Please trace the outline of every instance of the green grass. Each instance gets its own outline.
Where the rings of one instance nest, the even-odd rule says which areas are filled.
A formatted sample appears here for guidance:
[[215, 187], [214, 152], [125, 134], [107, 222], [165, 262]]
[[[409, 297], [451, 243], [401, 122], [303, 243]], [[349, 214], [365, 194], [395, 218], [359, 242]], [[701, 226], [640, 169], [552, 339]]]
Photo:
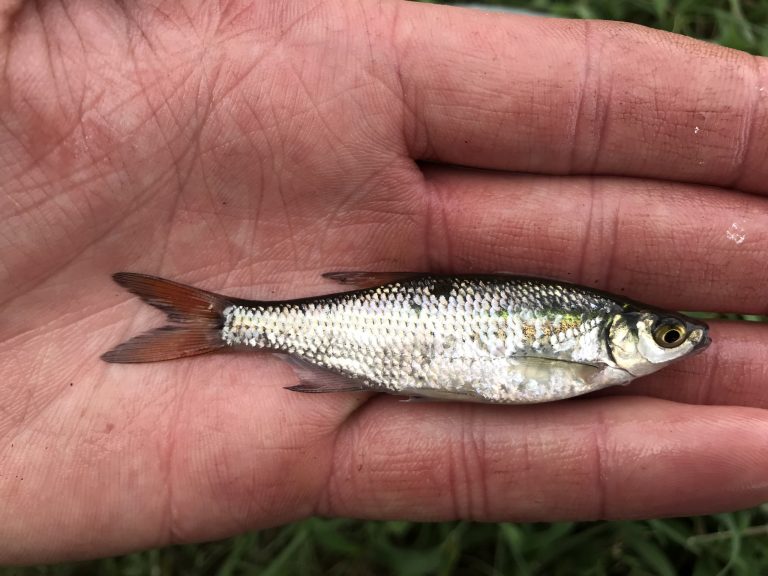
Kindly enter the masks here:
[[360, 576], [384, 574], [395, 576], [504, 575], [589, 575], [622, 574], [672, 576], [677, 574], [749, 576], [768, 573], [768, 509], [757, 509], [707, 517], [633, 522], [558, 523], [548, 524], [479, 524], [460, 522], [430, 524], [401, 522], [366, 522], [344, 519], [327, 520], [311, 519], [281, 528], [246, 534], [223, 542], [173, 547], [92, 562], [36, 568], [0, 570], [2, 576], [50, 575], [151, 576], [198, 574], [225, 576], [252, 576], [315, 575]]
[[[514, 524], [367, 522], [345, 519], [312, 519], [278, 528], [245, 534], [225, 541], [196, 545], [176, 546], [92, 562], [0, 570], [0, 576], [54, 575], [159, 576], [198, 574], [225, 576], [339, 575], [360, 576], [386, 574], [395, 576], [460, 575], [605, 575], [620, 574], [673, 576], [677, 574], [749, 576], [768, 573], [768, 508], [762, 507], [750, 510], [712, 516], [633, 522]], [[573, 2], [538, 0], [525, 2], [490, 0], [490, 4], [519, 7], [560, 16], [625, 20], [706, 39], [757, 54], [768, 55], [768, 0], [582, 0]]]
[[[571, 1], [543, 0], [518, 1], [514, 0], [484, 0], [484, 4], [502, 7], [514, 7], [564, 17], [622, 20], [712, 41], [755, 54], [768, 55], [768, 3], [764, 0], [575, 0]], [[444, 1], [433, 3], [456, 4], [472, 3], [472, 0]]]

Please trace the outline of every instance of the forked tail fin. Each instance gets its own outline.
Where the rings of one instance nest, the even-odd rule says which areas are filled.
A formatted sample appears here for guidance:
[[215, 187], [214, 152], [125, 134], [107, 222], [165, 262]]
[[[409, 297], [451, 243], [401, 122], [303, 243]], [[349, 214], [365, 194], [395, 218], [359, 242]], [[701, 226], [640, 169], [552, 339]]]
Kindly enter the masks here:
[[157, 277], [134, 273], [120, 272], [112, 276], [116, 282], [148, 303], [164, 311], [173, 323], [139, 335], [117, 346], [101, 356], [104, 361], [115, 363], [136, 363], [162, 361], [207, 353], [225, 346], [221, 334], [224, 319], [222, 313], [229, 304], [227, 299], [216, 294]]

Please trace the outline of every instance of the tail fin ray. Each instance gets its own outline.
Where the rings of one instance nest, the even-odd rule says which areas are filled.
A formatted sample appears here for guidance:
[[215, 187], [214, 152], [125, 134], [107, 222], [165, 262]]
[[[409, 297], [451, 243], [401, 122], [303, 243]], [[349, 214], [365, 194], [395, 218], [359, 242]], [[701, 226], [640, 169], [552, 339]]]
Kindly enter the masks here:
[[137, 336], [119, 345], [102, 355], [103, 360], [113, 363], [136, 363], [161, 361], [203, 354], [223, 347], [224, 343], [221, 337], [221, 330], [223, 326], [223, 310], [230, 304], [227, 299], [216, 294], [157, 277], [133, 273], [121, 272], [112, 276], [116, 282], [148, 303], [164, 311], [173, 323]]

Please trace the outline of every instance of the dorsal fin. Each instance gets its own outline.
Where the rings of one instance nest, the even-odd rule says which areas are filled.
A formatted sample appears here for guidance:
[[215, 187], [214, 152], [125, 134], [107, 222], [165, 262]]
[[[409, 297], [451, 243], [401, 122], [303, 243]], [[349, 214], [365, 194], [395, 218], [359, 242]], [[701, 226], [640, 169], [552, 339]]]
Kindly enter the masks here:
[[343, 285], [353, 286], [360, 289], [380, 286], [386, 284], [405, 280], [423, 275], [423, 273], [413, 272], [379, 272], [357, 271], [341, 271], [337, 272], [330, 272], [322, 274], [323, 277], [334, 281]]

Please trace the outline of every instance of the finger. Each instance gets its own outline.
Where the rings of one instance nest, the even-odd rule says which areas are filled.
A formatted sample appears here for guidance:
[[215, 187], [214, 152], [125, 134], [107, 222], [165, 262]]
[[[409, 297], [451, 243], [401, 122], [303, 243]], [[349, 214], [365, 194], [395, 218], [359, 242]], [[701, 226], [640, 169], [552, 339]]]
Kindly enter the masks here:
[[488, 521], [545, 521], [569, 519], [635, 518], [708, 513], [756, 505], [768, 498], [768, 414], [756, 409], [692, 406], [645, 398], [603, 398], [544, 406], [515, 408], [482, 406], [408, 405], [386, 399], [370, 404], [336, 439], [333, 473], [318, 509], [321, 514], [377, 518], [404, 518], [429, 521], [461, 518]]
[[532, 172], [635, 175], [721, 185], [768, 193], [768, 65], [764, 59], [664, 32], [621, 23], [548, 19], [484, 13], [477, 11], [409, 3], [402, 4], [394, 39], [406, 109], [411, 112], [405, 127], [413, 156], [472, 166]]
[[452, 271], [503, 271], [566, 279], [667, 308], [687, 310], [735, 311], [762, 314], [768, 309], [765, 287], [768, 283], [768, 202], [765, 198], [705, 187], [616, 178], [571, 178], [516, 176], [436, 167], [426, 170], [429, 231], [426, 259], [437, 269]]

